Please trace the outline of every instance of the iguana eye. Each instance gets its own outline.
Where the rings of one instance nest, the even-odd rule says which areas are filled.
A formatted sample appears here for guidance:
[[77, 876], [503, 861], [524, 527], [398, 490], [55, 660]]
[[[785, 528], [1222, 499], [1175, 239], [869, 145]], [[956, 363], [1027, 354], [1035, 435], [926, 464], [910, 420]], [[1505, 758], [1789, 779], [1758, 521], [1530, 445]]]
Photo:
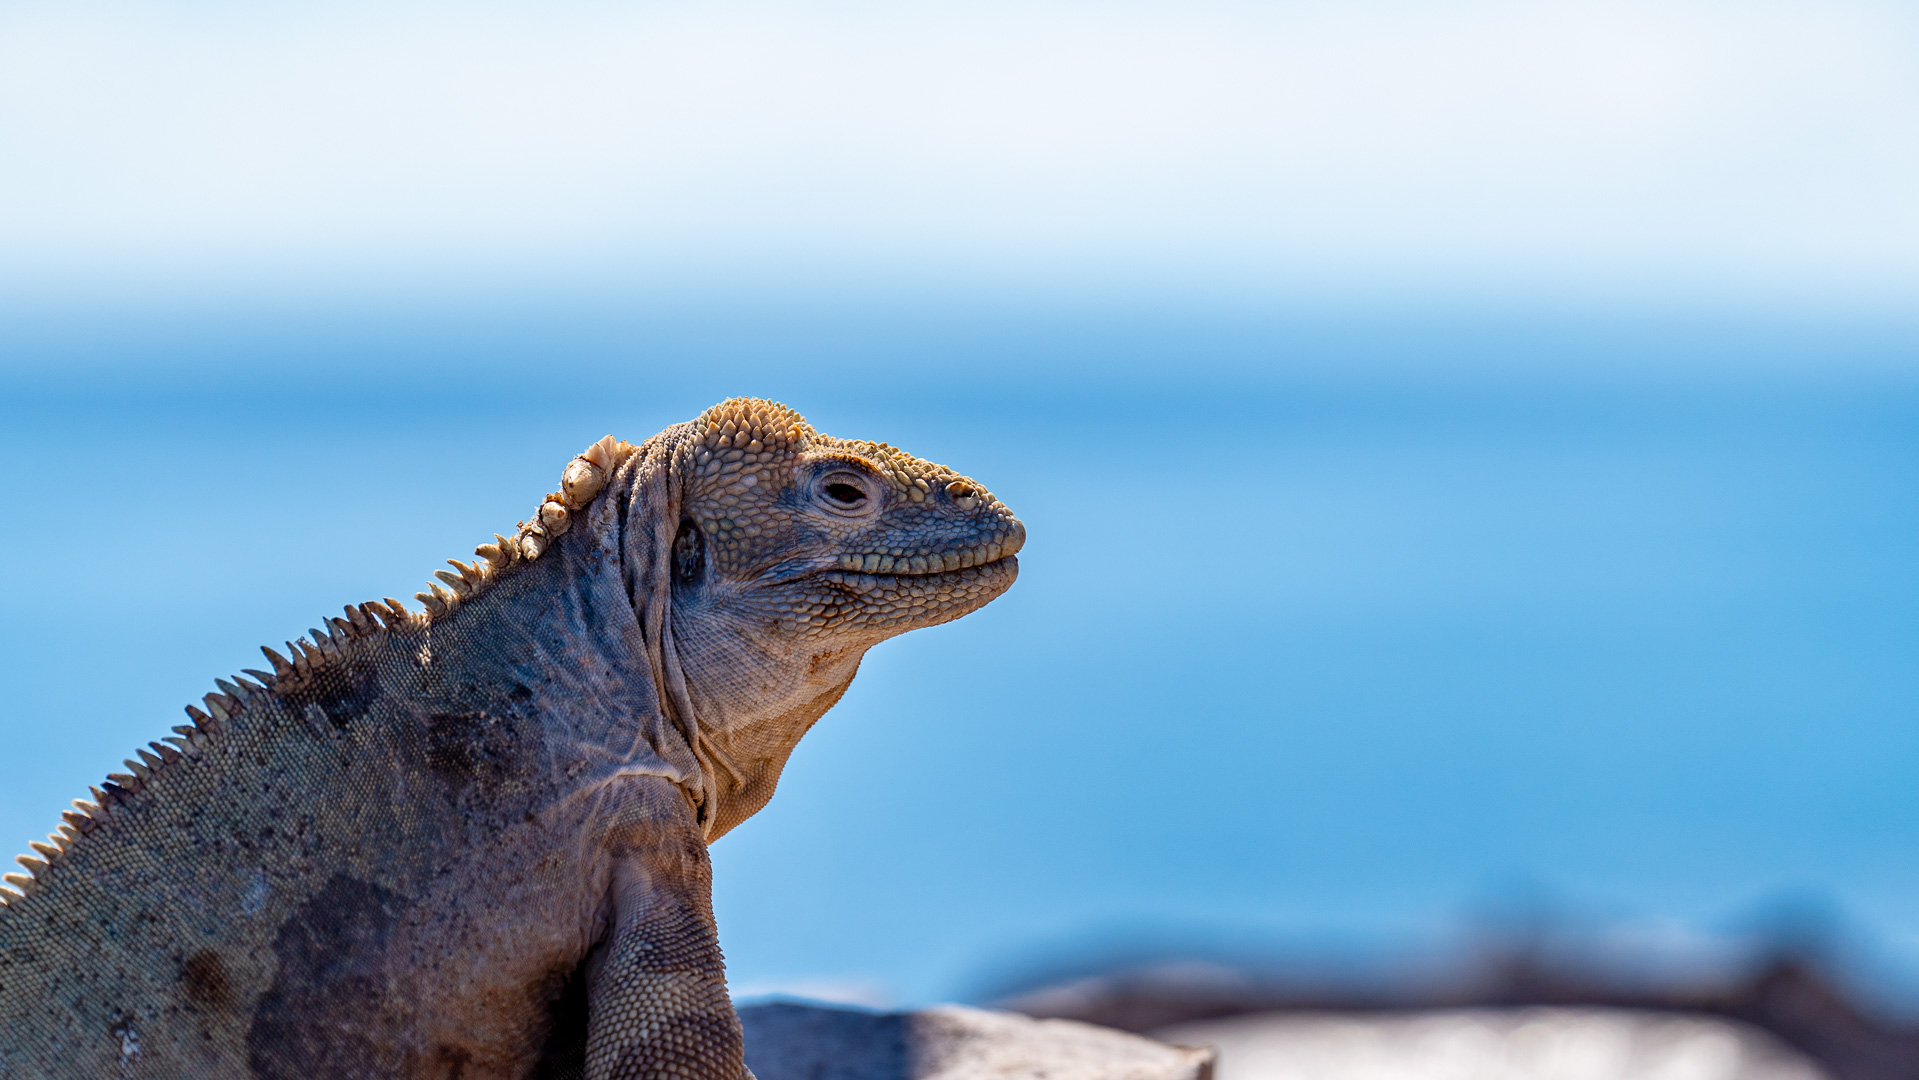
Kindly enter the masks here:
[[816, 502], [829, 511], [839, 516], [863, 516], [877, 507], [880, 501], [876, 483], [869, 477], [844, 469], [839, 469], [821, 476], [815, 484]]

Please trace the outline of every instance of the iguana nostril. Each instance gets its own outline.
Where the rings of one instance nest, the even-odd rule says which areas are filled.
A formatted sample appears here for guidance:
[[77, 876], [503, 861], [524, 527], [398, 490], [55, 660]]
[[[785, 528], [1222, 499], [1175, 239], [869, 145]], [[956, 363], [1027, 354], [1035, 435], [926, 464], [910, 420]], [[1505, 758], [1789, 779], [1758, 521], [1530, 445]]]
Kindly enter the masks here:
[[979, 490], [973, 485], [965, 481], [954, 481], [946, 485], [945, 491], [957, 507], [964, 510], [970, 510], [976, 507], [979, 501]]

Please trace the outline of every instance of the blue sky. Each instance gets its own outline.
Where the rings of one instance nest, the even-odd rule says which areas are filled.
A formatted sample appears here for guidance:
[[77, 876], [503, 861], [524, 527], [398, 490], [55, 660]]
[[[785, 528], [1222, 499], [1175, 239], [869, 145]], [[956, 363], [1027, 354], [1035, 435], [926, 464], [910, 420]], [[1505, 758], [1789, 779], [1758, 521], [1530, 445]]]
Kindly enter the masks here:
[[725, 4], [199, 4], [0, 5], [0, 268], [16, 295], [247, 289], [389, 293], [492, 287], [516, 296], [622, 282], [652, 294], [717, 282], [971, 285], [1023, 292], [1116, 289], [1211, 296], [1580, 298], [1898, 308], [1919, 280], [1919, 18], [1910, 5], [1843, 0], [1385, 3]]
[[783, 397], [831, 433], [888, 440], [979, 477], [1023, 515], [1033, 536], [1019, 587], [977, 616], [876, 650], [847, 700], [807, 739], [769, 810], [716, 848], [723, 940], [741, 986], [915, 1002], [973, 992], [1030, 957], [1120, 940], [1429, 943], [1484, 900], [1534, 890], [1688, 956], [1782, 896], [1824, 897], [1858, 928], [1886, 983], [1919, 987], [1914, 531], [1919, 422], [1919, 15], [1896, 3], [1322, 4], [362, 5], [96, 4], [83, 9], [0, 3], [0, 492], [23, 522], [0, 594], [0, 830], [19, 846], [223, 676], [350, 601], [414, 592], [433, 568], [521, 516], [567, 456], [606, 432], [637, 439], [732, 393]]

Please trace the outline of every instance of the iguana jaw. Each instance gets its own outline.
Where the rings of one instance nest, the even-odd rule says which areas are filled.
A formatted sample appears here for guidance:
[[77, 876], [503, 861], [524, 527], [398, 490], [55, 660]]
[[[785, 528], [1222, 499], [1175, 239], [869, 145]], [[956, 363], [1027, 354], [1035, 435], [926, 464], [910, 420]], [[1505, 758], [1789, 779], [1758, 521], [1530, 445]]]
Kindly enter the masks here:
[[904, 549], [863, 553], [851, 552], [783, 562], [760, 576], [761, 585], [775, 585], [810, 577], [827, 577], [837, 570], [845, 574], [831, 579], [837, 581], [856, 577], [937, 579], [949, 574], [998, 566], [999, 571], [1017, 575], [1016, 553], [1024, 546], [1025, 532], [1024, 525], [1009, 516], [1005, 527], [977, 538], [975, 543], [942, 545], [946, 550], [921, 548], [911, 554]]
[[824, 621], [829, 629], [868, 629], [889, 637], [908, 630], [941, 624], [978, 610], [1010, 588], [1018, 574], [1018, 558], [1009, 556], [981, 566], [937, 573], [876, 575], [829, 570], [818, 577], [830, 589], [847, 591], [858, 598], [852, 611]]
[[905, 553], [900, 550], [862, 553], [850, 552], [838, 555], [833, 564], [835, 569], [868, 574], [886, 574], [902, 576], [935, 576], [941, 573], [988, 565], [1013, 556], [1024, 545], [1025, 529], [1017, 520], [1010, 520], [1005, 528], [983, 537], [971, 546], [953, 546], [942, 552]]
[[1025, 527], [995, 502], [996, 521], [955, 523], [949, 535], [878, 537], [884, 553], [866, 554], [855, 552], [791, 560], [747, 587], [758, 599], [746, 601], [777, 612], [778, 626], [784, 631], [807, 637], [849, 634], [869, 645], [912, 629], [941, 624], [979, 609], [1006, 591], [1017, 578], [1019, 566], [1016, 554], [1025, 540]]

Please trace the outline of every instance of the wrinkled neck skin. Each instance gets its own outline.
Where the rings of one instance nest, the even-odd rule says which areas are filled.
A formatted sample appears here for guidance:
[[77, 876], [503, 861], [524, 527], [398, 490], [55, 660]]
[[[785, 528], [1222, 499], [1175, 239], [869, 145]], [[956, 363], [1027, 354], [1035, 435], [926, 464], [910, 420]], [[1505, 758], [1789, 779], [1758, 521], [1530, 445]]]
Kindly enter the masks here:
[[711, 781], [715, 801], [707, 831], [711, 841], [757, 812], [771, 798], [788, 756], [811, 726], [839, 700], [849, 686], [871, 641], [807, 649], [792, 641], [776, 644], [751, 633], [754, 620], [750, 606], [738, 616], [719, 620], [731, 633], [710, 634], [694, 642], [678, 636], [671, 662], [680, 665], [699, 728], [697, 749]]
[[[710, 842], [758, 810], [771, 796], [784, 762], [801, 736], [845, 691], [869, 642], [814, 652], [756, 630], [744, 586], [716, 599], [730, 633], [675, 640], [669, 550], [680, 512], [675, 458], [685, 439], [676, 427], [649, 441], [618, 468], [605, 494], [586, 509], [552, 550], [425, 632], [424, 647], [443, 658], [439, 671], [448, 679], [500, 679], [503, 694], [520, 685], [536, 689], [545, 738], [574, 798], [586, 798], [623, 776], [660, 775], [680, 785]], [[456, 659], [486, 654], [466, 637], [485, 626], [495, 642], [518, 640], [506, 649], [505, 670], [458, 666]]]
[[691, 766], [680, 783], [695, 807], [709, 843], [759, 810], [770, 799], [787, 758], [807, 730], [839, 700], [851, 682], [867, 649], [892, 633], [810, 640], [768, 632], [770, 615], [752, 582], [720, 582], [696, 597], [675, 599], [669, 552], [682, 515], [682, 490], [690, 466], [689, 425], [680, 425], [648, 441], [616, 474], [612, 495], [595, 503], [579, 541], [564, 544], [572, 572], [603, 573], [602, 566], [617, 557], [639, 644], [654, 685], [661, 689], [657, 710], [666, 722], [650, 726], [648, 738], [663, 761]]
[[[711, 790], [692, 742], [678, 724], [665, 684], [660, 628], [648, 622], [649, 604], [636, 602], [635, 587], [649, 584], [648, 574], [630, 564], [626, 545], [647, 516], [623, 486], [583, 510], [574, 528], [539, 561], [525, 564], [447, 618], [432, 623], [423, 634], [423, 649], [442, 658], [440, 678], [498, 680], [501, 693], [514, 698], [531, 691], [554, 765], [566, 772], [569, 790], [583, 796], [622, 776], [658, 775], [679, 784], [697, 809]], [[643, 452], [632, 455], [620, 480], [644, 481]], [[493, 657], [482, 666], [462, 662], [477, 657]]]

